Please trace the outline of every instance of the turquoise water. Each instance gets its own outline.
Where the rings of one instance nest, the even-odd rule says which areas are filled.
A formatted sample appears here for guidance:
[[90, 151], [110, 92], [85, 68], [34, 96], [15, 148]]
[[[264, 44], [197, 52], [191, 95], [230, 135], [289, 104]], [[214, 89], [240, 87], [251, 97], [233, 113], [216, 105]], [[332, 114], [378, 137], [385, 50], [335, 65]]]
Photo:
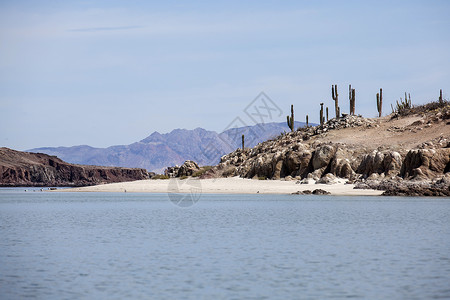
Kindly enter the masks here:
[[127, 298], [180, 299], [314, 299], [333, 298], [412, 299], [450, 298], [450, 199], [427, 198], [242, 195], [202, 195], [199, 202], [190, 208], [180, 208], [174, 205], [165, 194], [64, 193], [26, 192], [21, 189], [1, 189], [0, 194], [0, 299], [16, 299], [30, 297], [40, 299], [122, 299]]

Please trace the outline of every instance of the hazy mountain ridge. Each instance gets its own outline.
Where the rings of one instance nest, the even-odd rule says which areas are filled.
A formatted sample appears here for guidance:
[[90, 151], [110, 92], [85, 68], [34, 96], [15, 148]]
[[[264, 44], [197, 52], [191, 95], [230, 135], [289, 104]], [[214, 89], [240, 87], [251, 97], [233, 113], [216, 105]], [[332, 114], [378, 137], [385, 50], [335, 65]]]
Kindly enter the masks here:
[[[162, 172], [167, 166], [180, 165], [186, 160], [193, 160], [202, 165], [216, 165], [219, 161], [220, 157], [241, 147], [241, 135], [245, 134], [245, 147], [251, 147], [276, 136], [289, 129], [284, 121], [283, 123], [269, 123], [229, 129], [221, 133], [198, 128], [192, 130], [182, 129], [176, 129], [164, 134], [154, 132], [140, 141], [127, 145], [118, 145], [105, 148], [97, 148], [86, 145], [67, 147], [45, 147], [26, 150], [32, 152], [38, 152], [56, 156], [69, 163], [93, 165], [144, 168], [150, 171]], [[304, 122], [295, 122], [295, 128], [305, 126]]]

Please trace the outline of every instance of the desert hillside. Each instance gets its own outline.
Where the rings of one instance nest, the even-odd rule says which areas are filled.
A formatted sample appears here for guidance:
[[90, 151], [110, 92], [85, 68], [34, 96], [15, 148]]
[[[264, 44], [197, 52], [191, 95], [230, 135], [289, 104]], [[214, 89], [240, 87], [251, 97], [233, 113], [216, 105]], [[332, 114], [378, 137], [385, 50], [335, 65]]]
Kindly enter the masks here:
[[222, 157], [220, 164], [206, 173], [203, 177], [221, 177], [240, 176], [246, 178], [300, 180], [314, 180], [321, 183], [333, 183], [337, 177], [346, 178], [349, 182], [370, 183], [383, 181], [385, 188], [387, 179], [392, 184], [406, 180], [434, 182], [450, 179], [450, 106], [448, 102], [438, 104], [433, 103], [413, 108], [379, 118], [365, 118], [353, 115], [345, 115], [338, 119], [334, 118], [318, 126], [297, 130], [259, 144], [251, 149], [239, 149]]

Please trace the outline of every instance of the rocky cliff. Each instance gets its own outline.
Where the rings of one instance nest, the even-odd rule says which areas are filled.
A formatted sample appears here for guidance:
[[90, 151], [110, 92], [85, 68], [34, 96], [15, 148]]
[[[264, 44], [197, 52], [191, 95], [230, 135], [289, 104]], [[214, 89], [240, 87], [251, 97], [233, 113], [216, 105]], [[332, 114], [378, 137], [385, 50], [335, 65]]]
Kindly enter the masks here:
[[0, 186], [83, 186], [117, 182], [148, 179], [149, 175], [145, 169], [110, 167], [105, 167], [69, 164], [56, 157], [40, 153], [35, 153], [21, 152], [6, 148], [0, 148]]
[[243, 150], [239, 149], [222, 157], [220, 163], [204, 175], [204, 177], [218, 177], [239, 176], [247, 178], [258, 178], [296, 180], [314, 180], [320, 183], [333, 183], [337, 177], [345, 178], [352, 182], [370, 182], [372, 189], [378, 183], [386, 190], [390, 183], [405, 181], [433, 183], [439, 181], [443, 189], [443, 195], [450, 195], [450, 105], [436, 110], [400, 117], [389, 116], [375, 119], [367, 119], [360, 116], [345, 116], [339, 119], [333, 119], [321, 126], [312, 127], [281, 135], [274, 139], [259, 144], [253, 148]]

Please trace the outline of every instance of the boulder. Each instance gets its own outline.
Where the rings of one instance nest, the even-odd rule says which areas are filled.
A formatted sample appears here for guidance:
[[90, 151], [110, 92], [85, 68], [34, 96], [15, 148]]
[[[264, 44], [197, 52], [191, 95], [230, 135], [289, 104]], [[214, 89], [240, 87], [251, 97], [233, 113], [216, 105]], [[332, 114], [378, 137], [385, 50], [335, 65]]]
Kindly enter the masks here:
[[333, 146], [329, 145], [325, 145], [320, 147], [314, 152], [314, 155], [312, 161], [312, 165], [314, 170], [320, 169], [327, 166], [330, 162], [336, 151], [336, 150]]
[[337, 177], [330, 173], [328, 173], [325, 175], [316, 182], [316, 184], [333, 184], [337, 183]]
[[352, 168], [351, 163], [349, 159], [353, 154], [342, 148], [338, 148], [331, 162], [330, 170], [330, 174], [331, 173], [338, 177], [350, 179], [355, 177], [355, 173], [353, 169]]
[[384, 157], [383, 162], [383, 166], [384, 172], [386, 176], [395, 176], [399, 174], [402, 164], [402, 158], [400, 154], [398, 152], [394, 151], [389, 151]]
[[188, 160], [183, 163], [183, 164], [179, 169], [177, 173], [177, 177], [187, 176], [191, 176], [196, 172], [200, 170], [200, 169], [197, 163], [193, 161], [189, 160]]
[[286, 173], [292, 176], [297, 176], [304, 177], [307, 175], [311, 161], [312, 155], [312, 151], [305, 149], [301, 149], [298, 151], [290, 151], [286, 154], [285, 163]]

